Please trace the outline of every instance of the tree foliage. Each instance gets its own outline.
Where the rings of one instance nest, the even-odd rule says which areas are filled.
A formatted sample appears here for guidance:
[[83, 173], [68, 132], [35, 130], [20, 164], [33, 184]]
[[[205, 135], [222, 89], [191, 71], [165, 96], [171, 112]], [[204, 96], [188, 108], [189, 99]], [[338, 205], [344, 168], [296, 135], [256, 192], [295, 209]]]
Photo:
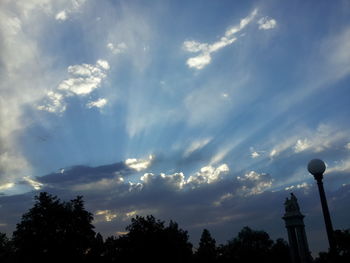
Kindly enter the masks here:
[[261, 231], [253, 230], [246, 226], [238, 234], [238, 236], [228, 242], [228, 244], [220, 246], [219, 251], [219, 262], [233, 262], [237, 263], [244, 262], [288, 262], [289, 256], [288, 245], [280, 239], [277, 240], [276, 244], [270, 239], [269, 235], [265, 231]]
[[171, 221], [167, 227], [164, 222], [156, 219], [152, 216], [143, 217], [139, 216], [133, 218], [131, 224], [126, 228], [128, 234], [121, 236], [117, 239], [111, 237], [106, 240], [107, 248], [106, 255], [111, 256], [111, 262], [122, 261], [130, 261], [135, 262], [139, 260], [147, 261], [178, 262], [190, 262], [192, 254], [192, 245], [188, 240], [188, 236], [187, 232], [179, 228], [177, 223]]
[[0, 231], [0, 262], [9, 262], [10, 258], [11, 259], [13, 252], [13, 248], [12, 243], [8, 238], [5, 233], [1, 233]]
[[270, 261], [268, 262], [275, 263], [283, 262], [286, 263], [291, 263], [289, 247], [287, 242], [283, 239], [282, 238], [278, 238], [274, 244], [272, 245], [271, 250]]
[[94, 226], [92, 224], [93, 217], [91, 213], [85, 210], [83, 201], [81, 195], [69, 202], [61, 202], [58, 198], [44, 192], [35, 197], [36, 202], [30, 210], [22, 216], [22, 221], [18, 224], [13, 234], [13, 241], [15, 248], [17, 262], [31, 261], [37, 261], [50, 262], [54, 261], [61, 262], [64, 260], [71, 260], [77, 262], [84, 262], [88, 261], [93, 249], [95, 238]]
[[344, 262], [350, 262], [350, 229], [346, 229], [348, 230], [335, 230], [334, 234], [337, 246], [337, 253], [340, 257], [344, 259]]
[[336, 243], [336, 251], [335, 255], [332, 256], [329, 252], [320, 252], [319, 255], [315, 260], [316, 263], [346, 263], [350, 262], [350, 229], [345, 229], [347, 230], [335, 230], [334, 232], [334, 236]]
[[195, 255], [196, 261], [199, 262], [205, 263], [214, 262], [217, 260], [217, 252], [216, 241], [211, 235], [209, 231], [210, 230], [204, 229], [201, 236], [198, 249]]

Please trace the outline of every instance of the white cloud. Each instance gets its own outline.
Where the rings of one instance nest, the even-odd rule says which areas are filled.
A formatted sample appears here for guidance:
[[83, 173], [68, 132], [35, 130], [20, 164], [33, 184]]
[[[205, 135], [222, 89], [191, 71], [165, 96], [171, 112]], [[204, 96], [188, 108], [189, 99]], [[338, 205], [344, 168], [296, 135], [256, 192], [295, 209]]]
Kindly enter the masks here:
[[346, 149], [350, 150], [350, 142], [346, 144], [345, 147]]
[[113, 43], [109, 43], [107, 44], [107, 48], [110, 49], [113, 54], [117, 54], [124, 53], [127, 49], [128, 48], [126, 44], [124, 42], [120, 42], [122, 43], [119, 43], [115, 45]]
[[310, 188], [310, 184], [309, 184], [305, 182], [303, 182], [303, 183], [295, 185], [290, 185], [292, 186], [285, 187], [286, 192], [287, 191], [295, 189], [308, 189]]
[[212, 139], [213, 138], [204, 138], [204, 139], [193, 141], [185, 151], [183, 155], [184, 157], [188, 157], [190, 155], [194, 152], [201, 149], [209, 143]]
[[52, 91], [48, 91], [47, 94], [47, 102], [46, 104], [37, 106], [37, 109], [40, 110], [47, 111], [53, 113], [61, 113], [65, 111], [66, 109], [66, 103], [63, 101], [64, 97], [62, 94]]
[[[64, 100], [66, 97], [73, 96], [85, 96], [89, 94], [100, 87], [103, 80], [107, 75], [107, 72], [110, 68], [108, 61], [99, 59], [95, 65], [89, 64], [72, 65], [67, 68], [70, 78], [63, 81], [58, 85], [57, 90], [53, 91], [48, 91], [46, 99], [42, 105], [37, 106], [37, 109], [54, 113], [63, 113], [66, 109], [67, 106]], [[87, 103], [86, 106], [89, 108], [95, 107], [100, 108], [104, 106], [107, 102], [107, 100], [103, 98], [99, 99], [99, 100]]]
[[64, 21], [68, 19], [70, 14], [78, 12], [81, 7], [86, 1], [87, 0], [70, 0], [66, 3], [65, 4], [65, 8], [57, 13], [55, 17], [56, 20]]
[[0, 191], [6, 190], [11, 188], [14, 187], [15, 184], [13, 183], [7, 183], [0, 185]]
[[117, 236], [121, 236], [126, 235], [130, 232], [127, 231], [117, 231], [116, 234]]
[[98, 60], [96, 64], [105, 70], [109, 70], [110, 68], [109, 63], [105, 60], [100, 60], [102, 59]]
[[151, 214], [156, 214], [158, 211], [156, 209], [152, 209], [148, 208], [147, 209], [143, 209], [131, 210], [132, 211], [128, 210], [124, 211], [121, 213], [118, 214], [122, 214], [122, 220], [125, 221], [130, 221], [130, 218], [135, 217], [137, 215], [143, 216]]
[[271, 158], [276, 156], [277, 154], [278, 156], [278, 153], [276, 149], [272, 149], [269, 155]]
[[57, 20], [61, 20], [63, 21], [67, 19], [68, 18], [67, 13], [65, 10], [64, 10], [60, 11], [60, 12], [56, 14], [55, 19]]
[[254, 171], [250, 171], [250, 172], [244, 175], [244, 177], [237, 177], [238, 180], [243, 181], [248, 181], [246, 180], [253, 181], [258, 181], [261, 177], [262, 174], [260, 174]]
[[142, 176], [140, 178], [143, 183], [144, 187], [157, 187], [164, 188], [164, 186], [166, 186], [170, 188], [170, 189], [181, 190], [185, 184], [185, 179], [184, 174], [180, 172], [181, 173], [176, 173], [168, 175], [161, 173], [160, 175], [156, 175], [152, 173], [147, 173]]
[[251, 154], [251, 156], [254, 160], [254, 158], [258, 158], [260, 155], [257, 151], [253, 151]]
[[264, 17], [258, 20], [259, 28], [259, 29], [264, 30], [272, 29], [276, 27], [277, 23], [275, 19], [269, 19], [268, 17]]
[[145, 173], [144, 175], [140, 177], [140, 179], [143, 183], [147, 184], [151, 182], [152, 180], [152, 178], [156, 177], [156, 175], [152, 173]]
[[[31, 173], [31, 166], [27, 159], [22, 152], [22, 145], [18, 142], [17, 137], [27, 126], [29, 122], [25, 116], [27, 107], [36, 104], [37, 100], [41, 99], [44, 94], [44, 86], [50, 83], [45, 81], [51, 76], [47, 72], [45, 66], [47, 59], [40, 52], [36, 37], [41, 30], [40, 26], [35, 26], [34, 19], [40, 20], [42, 13], [38, 10], [32, 10], [26, 0], [20, 4], [15, 4], [11, 1], [1, 1], [0, 16], [0, 73], [1, 77], [0, 86], [0, 118], [1, 122], [0, 137], [0, 183], [18, 180], [22, 177]], [[42, 78], [44, 74], [47, 78]]]
[[314, 152], [321, 152], [325, 150], [333, 147], [337, 142], [342, 141], [347, 138], [348, 131], [340, 130], [339, 129], [330, 125], [322, 124], [317, 127], [317, 129], [313, 131], [305, 131], [307, 134], [304, 139], [298, 139], [294, 147], [295, 154], [303, 151], [310, 150]]
[[225, 36], [221, 37], [219, 41], [214, 42], [213, 44], [203, 43], [191, 40], [192, 41], [185, 41], [183, 44], [183, 50], [193, 53], [201, 53], [196, 56], [189, 58], [186, 63], [190, 68], [194, 68], [199, 70], [202, 69], [211, 62], [211, 53], [215, 52], [231, 44], [237, 40], [237, 39], [234, 35], [239, 32], [251, 22], [255, 17], [257, 13], [257, 9], [255, 9], [250, 15], [242, 19], [239, 24], [230, 28], [225, 32]]
[[135, 210], [133, 211], [128, 212], [124, 215], [126, 215], [126, 217], [130, 218], [136, 215], [137, 214], [137, 210]]
[[325, 174], [329, 173], [346, 172], [350, 172], [350, 159], [346, 159], [348, 160], [343, 160], [339, 162], [336, 163], [336, 164], [329, 167], [327, 165], [327, 168], [325, 172]]
[[208, 51], [209, 49], [209, 45], [206, 43], [202, 43], [195, 41], [185, 41], [183, 44], [184, 51], [185, 50], [189, 52], [193, 52], [194, 53], [202, 51]]
[[[198, 55], [190, 58], [185, 62], [190, 68], [194, 68], [199, 70], [202, 69], [211, 62], [211, 53], [215, 52], [233, 43], [237, 40], [236, 34], [245, 28], [248, 24], [252, 22], [258, 13], [256, 8], [251, 14], [241, 20], [239, 24], [231, 27], [226, 31], [224, 36], [220, 38], [220, 40], [215, 42], [212, 44], [205, 43], [201, 43], [197, 41], [192, 40], [188, 41], [184, 41], [183, 46], [183, 50], [193, 53], [199, 53]], [[267, 17], [263, 17], [258, 21], [259, 29], [265, 30], [274, 28], [277, 24], [275, 19], [268, 19]]]
[[75, 94], [76, 95], [86, 95], [90, 93], [100, 85], [101, 79], [99, 78], [92, 77], [88, 78], [84, 78], [78, 77], [80, 78], [73, 78], [66, 80], [59, 85], [58, 89], [60, 90], [64, 90], [69, 91]]
[[270, 158], [275, 158], [281, 154], [283, 152], [289, 149], [295, 145], [297, 141], [297, 137], [296, 135], [292, 135], [294, 136], [285, 139], [275, 145], [270, 152], [269, 155]]
[[95, 65], [88, 64], [74, 65], [68, 67], [68, 71], [71, 76], [72, 77], [60, 83], [57, 89], [59, 90], [66, 91], [72, 94], [77, 95], [86, 95], [90, 93], [94, 90], [100, 87], [101, 82], [106, 76], [106, 72], [109, 68], [108, 62], [104, 60], [98, 60]]
[[18, 175], [17, 179], [18, 178], [22, 175], [30, 172], [31, 171], [31, 167], [27, 160], [15, 149], [9, 149], [8, 151], [3, 151], [6, 150], [5, 146], [6, 147], [10, 147], [8, 146], [16, 145], [15, 143], [11, 141], [7, 141], [7, 142], [3, 144], [4, 149], [0, 149], [4, 152], [0, 152], [0, 175], [2, 175], [0, 178], [0, 182], [4, 181], [15, 180], [16, 175]]
[[322, 152], [328, 149], [336, 147], [340, 147], [340, 144], [344, 145], [344, 142], [347, 138], [348, 131], [334, 126], [331, 124], [321, 124], [315, 129], [303, 129], [298, 131], [294, 131], [292, 136], [283, 139], [278, 144], [274, 145], [269, 155], [272, 159], [284, 152], [288, 152], [288, 154], [296, 153], [296, 154], [308, 151], [316, 153]]
[[223, 194], [218, 200], [213, 202], [213, 205], [216, 206], [220, 206], [224, 201], [229, 200], [235, 196], [231, 193], [225, 193], [227, 194]]
[[283, 141], [277, 145], [271, 150], [270, 155], [271, 158], [275, 158], [276, 157], [286, 150], [293, 146], [295, 143], [296, 139], [294, 138], [289, 138], [284, 141]]
[[297, 142], [294, 147], [294, 150], [296, 153], [301, 152], [309, 148], [310, 148], [311, 144], [310, 143], [307, 139], [302, 139], [304, 140], [299, 139], [298, 141], [297, 139]]
[[188, 178], [186, 183], [189, 185], [193, 188], [195, 188], [203, 184], [209, 184], [217, 181], [221, 179], [223, 175], [225, 175], [229, 172], [229, 168], [227, 164], [223, 164], [215, 168], [215, 167], [209, 165], [201, 168], [199, 172], [198, 172], [194, 175], [192, 175]]
[[208, 53], [204, 53], [195, 57], [189, 58], [186, 63], [191, 68], [201, 69], [203, 68], [211, 62], [211, 57], [209, 51]]
[[[110, 222], [116, 218], [117, 218], [117, 214], [112, 211], [107, 209], [108, 210], [97, 210], [95, 213], [96, 216], [98, 217], [102, 217], [103, 219], [103, 221]], [[100, 221], [102, 220], [100, 218], [96, 218], [98, 219], [95, 219], [95, 223], [99, 222]]]
[[90, 108], [97, 107], [95, 108], [100, 108], [104, 107], [107, 103], [107, 99], [103, 98], [101, 98], [95, 101], [92, 101], [86, 104], [87, 107]]
[[147, 158], [149, 159], [142, 159], [130, 158], [125, 161], [125, 163], [128, 167], [133, 169], [137, 171], [141, 171], [147, 169], [151, 164], [154, 157], [155, 156], [151, 155]]
[[36, 190], [40, 190], [42, 188], [43, 184], [39, 182], [34, 180], [27, 176], [28, 177], [23, 177], [24, 180]]
[[242, 177], [238, 176], [237, 179], [243, 185], [237, 190], [237, 194], [245, 196], [254, 195], [260, 194], [271, 187], [272, 185], [273, 180], [269, 174], [261, 173], [260, 174], [254, 171], [251, 171], [247, 173]]
[[237, 33], [243, 29], [245, 27], [254, 19], [258, 12], [258, 9], [254, 9], [252, 13], [248, 16], [242, 19], [241, 20], [239, 24], [240, 25], [236, 25], [228, 29], [225, 34], [226, 37], [229, 37]]

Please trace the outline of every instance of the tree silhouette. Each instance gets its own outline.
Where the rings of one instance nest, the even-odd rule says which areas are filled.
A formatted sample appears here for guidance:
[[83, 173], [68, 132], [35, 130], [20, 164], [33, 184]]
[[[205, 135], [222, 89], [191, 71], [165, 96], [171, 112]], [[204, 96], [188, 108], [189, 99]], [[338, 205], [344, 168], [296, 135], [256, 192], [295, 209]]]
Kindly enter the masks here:
[[[131, 219], [131, 224], [126, 227], [127, 234], [118, 237], [112, 236], [107, 238], [104, 242], [101, 234], [95, 232], [92, 223], [93, 215], [85, 209], [81, 195], [66, 203], [54, 196], [44, 192], [36, 196], [34, 206], [23, 215], [13, 234], [12, 240], [8, 239], [5, 234], [0, 233], [0, 262], [62, 262], [66, 261], [73, 262], [99, 262], [103, 263], [122, 262], [133, 262], [142, 261], [180, 263], [198, 262], [203, 263], [249, 262], [290, 263], [289, 248], [287, 242], [282, 239], [277, 239], [275, 243], [265, 231], [257, 231], [245, 226], [236, 236], [224, 245], [216, 246], [216, 242], [207, 229], [203, 230], [197, 251], [194, 256], [187, 231], [180, 228], [176, 222], [170, 221], [168, 225], [151, 215], [145, 217], [139, 216]], [[318, 263], [346, 263], [350, 261], [350, 229], [342, 231], [337, 229], [334, 233], [337, 244], [337, 257], [335, 262], [329, 253], [324, 252], [314, 261]]]
[[165, 227], [164, 222], [156, 219], [152, 216], [143, 217], [139, 216], [133, 218], [131, 224], [126, 228], [128, 234], [121, 236], [117, 239], [111, 237], [106, 240], [105, 247], [106, 248], [105, 255], [110, 257], [110, 262], [125, 261], [129, 261], [134, 262], [138, 261], [165, 262], [190, 262], [192, 254], [192, 246], [189, 242], [187, 232], [178, 227], [177, 223], [170, 221], [169, 225]]
[[121, 257], [119, 253], [119, 247], [117, 238], [113, 236], [109, 236], [104, 243], [103, 248], [102, 257], [102, 261], [105, 262], [117, 262], [119, 257]]
[[7, 238], [6, 234], [0, 232], [0, 262], [5, 263], [10, 261], [13, 254], [13, 247], [11, 241]]
[[88, 258], [88, 262], [102, 262], [102, 258], [104, 250], [104, 243], [102, 235], [99, 233], [97, 233], [91, 244], [91, 248], [89, 248]]
[[195, 255], [196, 261], [199, 262], [207, 263], [211, 262], [215, 262], [217, 258], [217, 252], [216, 241], [213, 237], [212, 239], [210, 232], [206, 229], [204, 229], [201, 236], [199, 244], [199, 247]]
[[348, 230], [335, 230], [334, 233], [335, 238], [337, 246], [337, 253], [339, 256], [339, 262], [350, 262], [350, 229], [346, 229]]
[[61, 202], [58, 198], [44, 192], [35, 197], [36, 202], [30, 210], [22, 216], [22, 221], [18, 224], [13, 234], [13, 240], [16, 251], [16, 259], [19, 263], [27, 261], [32, 262], [60, 262], [67, 260], [74, 262], [88, 262], [93, 251], [96, 239], [95, 236], [94, 227], [91, 223], [93, 219], [92, 214], [86, 211], [84, 207], [84, 203], [81, 196], [79, 196], [69, 202]]
[[227, 245], [220, 247], [220, 262], [233, 262], [237, 263], [244, 262], [270, 262], [270, 251], [272, 247], [273, 243], [269, 236], [266, 232], [262, 231], [256, 231], [246, 226], [239, 233], [237, 237], [230, 241], [229, 241]]
[[281, 238], [278, 238], [274, 244], [273, 245], [271, 249], [270, 259], [272, 259], [268, 262], [275, 263], [279, 263], [281, 262], [286, 263], [290, 263], [291, 261], [290, 256], [289, 247], [287, 242]]
[[350, 229], [345, 229], [347, 230], [335, 230], [334, 232], [334, 236], [336, 243], [336, 255], [332, 257], [330, 253], [328, 252], [320, 252], [318, 257], [315, 260], [316, 263], [346, 263], [350, 262]]

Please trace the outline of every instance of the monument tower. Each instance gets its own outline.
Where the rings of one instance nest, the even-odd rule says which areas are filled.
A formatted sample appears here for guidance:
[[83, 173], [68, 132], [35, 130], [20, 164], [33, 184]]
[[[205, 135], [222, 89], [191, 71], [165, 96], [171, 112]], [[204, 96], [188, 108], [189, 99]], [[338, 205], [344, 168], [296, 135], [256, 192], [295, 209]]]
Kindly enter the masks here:
[[309, 249], [305, 230], [305, 226], [303, 221], [304, 215], [301, 214], [297, 199], [292, 192], [290, 199], [286, 198], [285, 204], [285, 213], [282, 219], [285, 220], [285, 223], [287, 230], [292, 263], [311, 263], [312, 260]]

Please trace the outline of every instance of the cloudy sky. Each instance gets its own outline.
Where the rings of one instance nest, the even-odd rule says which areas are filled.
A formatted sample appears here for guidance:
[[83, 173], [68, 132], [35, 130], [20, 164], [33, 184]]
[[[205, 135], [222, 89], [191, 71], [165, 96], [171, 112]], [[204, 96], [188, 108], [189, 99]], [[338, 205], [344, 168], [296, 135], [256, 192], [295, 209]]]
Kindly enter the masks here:
[[88, 210], [94, 213], [96, 230], [105, 235], [121, 234], [132, 216], [152, 214], [163, 220], [173, 219], [189, 232], [192, 241], [195, 245], [203, 228], [208, 228], [220, 244], [233, 237], [244, 226], [267, 230], [273, 238], [287, 237], [282, 219], [284, 199], [293, 191], [298, 198], [305, 220], [311, 250], [315, 253], [327, 247], [318, 194], [314, 181], [306, 169], [307, 161], [320, 157], [328, 164], [324, 182], [335, 229], [349, 228], [350, 214], [348, 207], [350, 200], [350, 109], [349, 105], [350, 57], [350, 2], [346, 0], [332, 1], [247, 1], [213, 0], [169, 1], [25, 0], [19, 1], [1, 0], [0, 9], [0, 231], [11, 233], [22, 215], [33, 203], [33, 196], [40, 191], [47, 191], [67, 200], [83, 194]]

